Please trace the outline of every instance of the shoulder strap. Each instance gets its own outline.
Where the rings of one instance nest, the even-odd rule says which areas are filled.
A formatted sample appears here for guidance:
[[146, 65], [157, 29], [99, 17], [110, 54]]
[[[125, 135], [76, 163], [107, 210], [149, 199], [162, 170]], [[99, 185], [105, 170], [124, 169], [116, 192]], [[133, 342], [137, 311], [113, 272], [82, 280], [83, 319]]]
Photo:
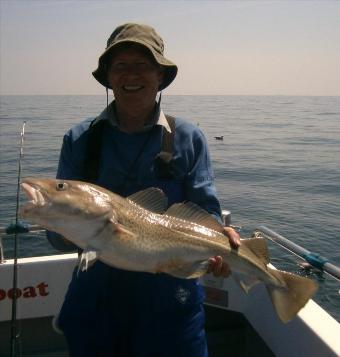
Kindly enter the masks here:
[[99, 166], [100, 156], [102, 144], [102, 137], [103, 129], [105, 122], [104, 120], [101, 120], [97, 117], [92, 121], [88, 130], [88, 137], [87, 141], [85, 159], [83, 169], [83, 176], [85, 181], [95, 183], [98, 177]]
[[166, 114], [166, 118], [171, 129], [171, 134], [163, 128], [161, 150], [156, 156], [154, 161], [157, 174], [158, 177], [164, 179], [171, 179], [172, 175], [171, 164], [173, 156], [173, 147], [175, 132], [175, 118]]
[[171, 132], [170, 134], [167, 130], [163, 130], [162, 142], [162, 146], [161, 151], [169, 153], [172, 155], [173, 150], [173, 146], [175, 131], [175, 118], [171, 116], [167, 115], [165, 115], [166, 118], [168, 122], [169, 126], [171, 130]]

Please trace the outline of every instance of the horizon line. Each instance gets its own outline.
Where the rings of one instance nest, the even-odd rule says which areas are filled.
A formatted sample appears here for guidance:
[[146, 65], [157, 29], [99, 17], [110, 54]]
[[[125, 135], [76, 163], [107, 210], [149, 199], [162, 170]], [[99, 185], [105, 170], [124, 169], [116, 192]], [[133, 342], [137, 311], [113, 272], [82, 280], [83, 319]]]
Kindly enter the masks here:
[[[298, 97], [340, 97], [340, 94], [174, 94], [170, 94], [162, 93], [162, 96], [218, 96], [255, 96], [276, 96], [287, 97], [291, 96]], [[106, 93], [100, 94], [1, 94], [0, 92], [0, 97], [9, 96], [102, 96], [106, 97]]]

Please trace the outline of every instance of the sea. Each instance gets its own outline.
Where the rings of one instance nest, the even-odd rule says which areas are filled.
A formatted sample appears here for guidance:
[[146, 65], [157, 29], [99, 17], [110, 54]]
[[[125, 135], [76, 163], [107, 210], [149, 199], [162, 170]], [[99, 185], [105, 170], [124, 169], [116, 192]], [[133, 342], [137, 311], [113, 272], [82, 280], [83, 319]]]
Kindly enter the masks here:
[[[217, 192], [223, 209], [230, 211], [232, 224], [239, 227], [241, 236], [249, 238], [257, 227], [264, 225], [304, 248], [323, 257], [333, 264], [340, 267], [340, 97], [294, 96], [190, 96], [162, 95], [163, 110], [168, 114], [187, 119], [200, 127], [207, 140], [214, 169]], [[0, 96], [0, 227], [5, 227], [15, 221], [18, 183], [19, 159], [22, 125], [26, 121], [21, 168], [21, 176], [55, 177], [60, 149], [65, 130], [86, 118], [98, 115], [106, 105], [106, 96], [66, 96]], [[319, 289], [314, 300], [340, 322], [340, 282], [320, 271], [306, 271], [300, 267], [301, 259], [274, 243], [268, 241], [272, 263], [278, 268], [309, 277], [319, 282]], [[44, 235], [19, 235], [19, 257], [55, 254], [55, 250], [49, 245]], [[13, 236], [3, 236], [2, 240], [7, 258], [13, 256]], [[25, 197], [19, 193], [19, 206]], [[223, 140], [215, 139], [223, 135]]]

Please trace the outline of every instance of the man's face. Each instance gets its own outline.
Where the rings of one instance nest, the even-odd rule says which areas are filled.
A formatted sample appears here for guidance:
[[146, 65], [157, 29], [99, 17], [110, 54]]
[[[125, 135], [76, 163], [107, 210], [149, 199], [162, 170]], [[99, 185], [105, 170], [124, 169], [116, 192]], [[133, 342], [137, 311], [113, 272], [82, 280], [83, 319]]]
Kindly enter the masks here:
[[108, 81], [114, 93], [117, 104], [124, 108], [129, 108], [137, 106], [142, 110], [150, 110], [154, 105], [159, 86], [162, 82], [163, 78], [163, 73], [161, 68], [153, 59], [143, 47], [136, 45], [120, 48], [113, 54], [109, 64], [108, 75]]

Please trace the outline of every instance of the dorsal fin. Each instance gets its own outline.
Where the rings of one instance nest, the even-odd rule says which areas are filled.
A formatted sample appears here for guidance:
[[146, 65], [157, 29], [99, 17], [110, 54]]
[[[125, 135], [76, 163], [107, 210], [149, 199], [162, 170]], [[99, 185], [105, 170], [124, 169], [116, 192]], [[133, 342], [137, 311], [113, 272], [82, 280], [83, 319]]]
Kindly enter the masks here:
[[151, 187], [133, 194], [127, 197], [128, 200], [132, 201], [142, 207], [153, 212], [161, 214], [165, 212], [167, 207], [167, 198], [161, 189]]
[[241, 244], [245, 246], [261, 260], [261, 262], [265, 263], [266, 265], [270, 262], [267, 244], [264, 238], [251, 238], [247, 239], [243, 239], [241, 240]]
[[179, 218], [196, 223], [219, 232], [223, 232], [223, 226], [211, 215], [206, 211], [197, 205], [191, 202], [187, 202], [185, 203], [178, 203], [171, 206], [165, 213], [166, 215], [175, 217]]

